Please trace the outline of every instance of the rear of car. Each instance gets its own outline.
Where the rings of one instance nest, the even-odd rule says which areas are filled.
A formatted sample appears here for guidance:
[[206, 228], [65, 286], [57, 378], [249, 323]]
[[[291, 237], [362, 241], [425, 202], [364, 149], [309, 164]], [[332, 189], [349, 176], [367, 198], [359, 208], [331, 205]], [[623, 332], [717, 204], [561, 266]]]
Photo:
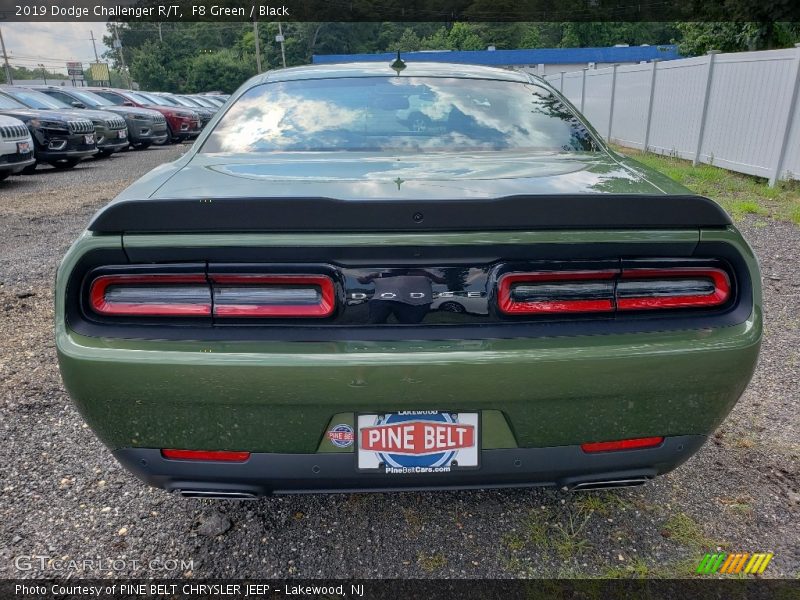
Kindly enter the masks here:
[[35, 163], [33, 141], [26, 125], [20, 120], [10, 117], [0, 115], [0, 181], [12, 175], [18, 173], [27, 167]]
[[187, 496], [245, 498], [276, 492], [549, 485], [589, 488], [637, 485], [678, 466], [700, 447], [742, 394], [756, 365], [762, 329], [760, 277], [754, 255], [720, 207], [609, 151], [580, 115], [550, 86], [525, 74], [473, 67], [411, 64], [399, 76], [378, 64], [291, 69], [253, 79], [236, 93], [227, 112], [181, 160], [151, 172], [97, 215], [59, 268], [56, 293], [56, 339], [63, 380], [88, 423], [124, 466], [152, 484]]

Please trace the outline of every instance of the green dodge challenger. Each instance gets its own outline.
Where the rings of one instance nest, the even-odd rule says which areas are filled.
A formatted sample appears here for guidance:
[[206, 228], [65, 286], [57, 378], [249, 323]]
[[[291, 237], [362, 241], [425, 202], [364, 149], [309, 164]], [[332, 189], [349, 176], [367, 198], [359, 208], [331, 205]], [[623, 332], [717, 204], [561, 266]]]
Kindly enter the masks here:
[[438, 63], [307, 66], [258, 75], [242, 86], [184, 156], [145, 175], [95, 216], [59, 266], [56, 288], [56, 336], [62, 379], [86, 421], [126, 468], [153, 485], [191, 497], [248, 498], [279, 492], [556, 485], [579, 490], [636, 485], [675, 468], [699, 449], [741, 396], [756, 365], [762, 332], [761, 279], [753, 253], [721, 207], [608, 148], [577, 110], [546, 82], [523, 72]]

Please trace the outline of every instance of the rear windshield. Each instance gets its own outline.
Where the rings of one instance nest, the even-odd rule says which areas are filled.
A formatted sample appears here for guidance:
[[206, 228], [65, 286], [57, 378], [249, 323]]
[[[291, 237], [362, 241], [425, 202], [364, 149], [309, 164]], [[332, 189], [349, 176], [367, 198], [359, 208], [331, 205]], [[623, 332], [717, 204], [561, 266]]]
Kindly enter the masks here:
[[202, 151], [208, 153], [228, 152], [234, 153], [298, 151], [359, 151], [386, 152], [409, 151], [529, 150], [546, 151], [591, 151], [596, 149], [590, 134], [572, 111], [546, 89], [534, 84], [492, 80], [422, 77], [368, 77], [291, 81], [262, 84], [247, 91], [231, 107], [205, 142]]

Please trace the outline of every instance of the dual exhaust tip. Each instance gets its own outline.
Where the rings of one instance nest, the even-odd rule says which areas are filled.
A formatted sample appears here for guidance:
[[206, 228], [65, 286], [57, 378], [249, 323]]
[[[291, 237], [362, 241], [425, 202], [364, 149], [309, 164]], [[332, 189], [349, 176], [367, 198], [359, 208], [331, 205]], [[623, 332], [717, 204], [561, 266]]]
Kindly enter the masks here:
[[178, 491], [182, 497], [187, 498], [213, 499], [222, 500], [253, 500], [257, 498], [257, 494], [247, 491], [231, 491], [209, 490], [187, 489], [180, 489]]
[[632, 478], [607, 480], [589, 481], [581, 482], [567, 487], [571, 491], [590, 491], [614, 489], [634, 487], [640, 486], [648, 482], [650, 479], [646, 477], [634, 477]]

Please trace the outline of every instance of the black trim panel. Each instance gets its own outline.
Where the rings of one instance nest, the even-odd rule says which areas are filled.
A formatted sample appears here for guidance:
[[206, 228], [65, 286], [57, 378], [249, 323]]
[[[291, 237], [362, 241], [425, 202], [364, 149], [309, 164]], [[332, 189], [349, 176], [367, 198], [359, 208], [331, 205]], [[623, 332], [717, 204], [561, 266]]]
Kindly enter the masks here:
[[572, 194], [568, 195], [521, 195], [492, 199], [416, 200], [345, 200], [329, 198], [255, 198], [126, 200], [113, 202], [97, 213], [87, 229], [98, 233], [191, 232], [303, 232], [474, 231], [563, 229], [726, 227], [731, 224], [730, 218], [720, 206], [705, 197], [689, 195], [659, 195]]
[[466, 469], [445, 474], [395, 475], [377, 474], [356, 470], [356, 453], [278, 454], [254, 452], [245, 463], [200, 462], [163, 459], [159, 449], [139, 448], [124, 448], [113, 451], [114, 456], [125, 468], [150, 485], [172, 491], [181, 490], [237, 492], [256, 495], [302, 492], [332, 492], [453, 489], [548, 486], [571, 487], [581, 483], [640, 478], [649, 479], [674, 469], [696, 452], [707, 439], [701, 435], [668, 436], [658, 448], [589, 454], [583, 452], [578, 445], [549, 447], [481, 450], [480, 469]]
[[[379, 325], [308, 322], [212, 324], [210, 318], [204, 321], [167, 319], [163, 320], [119, 319], [107, 323], [90, 317], [81, 290], [85, 288], [85, 279], [94, 268], [128, 264], [138, 272], [163, 271], [163, 266], [155, 261], [177, 262], [175, 252], [192, 263], [172, 267], [205, 273], [205, 259], [214, 260], [216, 253], [230, 249], [196, 248], [179, 250], [164, 248], [147, 255], [149, 264], [142, 264], [144, 253], [137, 253], [135, 263], [119, 259], [121, 252], [94, 251], [87, 254], [74, 270], [67, 285], [66, 310], [68, 325], [76, 332], [87, 336], [129, 339], [228, 341], [363, 341], [495, 339], [525, 338], [675, 331], [736, 325], [745, 321], [752, 312], [752, 285], [744, 259], [732, 245], [722, 242], [706, 242], [682, 248], [681, 254], [723, 261], [732, 277], [735, 296], [727, 306], [713, 310], [649, 311], [622, 313], [610, 316], [576, 315], [525, 320], [513, 317], [483, 323], [413, 324], [383, 324]], [[515, 251], [542, 259], [550, 252], [584, 258], [596, 253], [596, 245], [568, 245], [554, 244], [535, 252], [528, 246], [515, 247]], [[652, 244], [610, 244], [623, 265], [633, 266], [632, 260], [664, 262], [658, 255], [648, 260], [646, 251], [652, 251]], [[238, 248], [242, 262], [260, 262], [274, 268], [273, 248]], [[350, 253], [354, 263], [378, 249], [367, 247], [340, 250]], [[497, 247], [472, 248], [471, 252], [498, 262]], [[308, 269], [318, 270], [319, 263], [281, 264], [283, 270], [300, 271]], [[441, 251], [449, 258], [450, 247], [430, 247], [428, 260], [437, 260]], [[325, 251], [318, 248], [316, 256], [309, 250], [308, 260], [321, 258]], [[250, 264], [249, 268], [258, 268], [258, 264]], [[337, 281], [337, 289], [341, 289], [341, 281]]]

